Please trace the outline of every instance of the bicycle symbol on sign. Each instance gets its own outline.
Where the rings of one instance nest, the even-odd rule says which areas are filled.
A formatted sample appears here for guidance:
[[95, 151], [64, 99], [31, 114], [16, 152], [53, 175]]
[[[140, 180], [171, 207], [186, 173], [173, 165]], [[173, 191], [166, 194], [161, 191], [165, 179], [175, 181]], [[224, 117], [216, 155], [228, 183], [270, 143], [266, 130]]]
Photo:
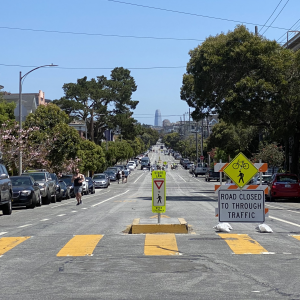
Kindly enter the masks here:
[[233, 169], [239, 169], [237, 168], [244, 169], [249, 169], [249, 164], [244, 162], [245, 161], [241, 161], [240, 163], [239, 159], [237, 162], [232, 165]]

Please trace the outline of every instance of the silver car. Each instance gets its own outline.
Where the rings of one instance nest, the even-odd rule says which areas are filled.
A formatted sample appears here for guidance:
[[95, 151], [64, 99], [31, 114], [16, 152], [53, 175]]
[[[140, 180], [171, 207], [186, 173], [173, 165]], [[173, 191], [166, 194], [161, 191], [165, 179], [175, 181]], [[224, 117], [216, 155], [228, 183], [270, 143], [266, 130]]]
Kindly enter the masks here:
[[109, 186], [110, 182], [108, 177], [107, 174], [103, 173], [97, 173], [99, 174], [94, 174], [93, 178], [92, 178], [95, 184], [95, 188], [100, 188], [102, 187], [107, 188]]

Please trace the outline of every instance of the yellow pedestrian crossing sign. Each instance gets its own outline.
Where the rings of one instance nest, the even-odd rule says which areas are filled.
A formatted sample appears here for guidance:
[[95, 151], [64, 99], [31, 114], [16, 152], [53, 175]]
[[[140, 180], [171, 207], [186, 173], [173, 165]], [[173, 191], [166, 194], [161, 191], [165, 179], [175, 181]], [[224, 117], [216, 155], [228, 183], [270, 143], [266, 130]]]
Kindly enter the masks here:
[[239, 153], [224, 170], [224, 171], [238, 187], [243, 188], [251, 179], [258, 171], [258, 169], [249, 161], [247, 157], [242, 154], [244, 153]]
[[153, 171], [152, 174], [152, 212], [155, 213], [164, 213], [166, 210], [166, 172], [164, 171]]

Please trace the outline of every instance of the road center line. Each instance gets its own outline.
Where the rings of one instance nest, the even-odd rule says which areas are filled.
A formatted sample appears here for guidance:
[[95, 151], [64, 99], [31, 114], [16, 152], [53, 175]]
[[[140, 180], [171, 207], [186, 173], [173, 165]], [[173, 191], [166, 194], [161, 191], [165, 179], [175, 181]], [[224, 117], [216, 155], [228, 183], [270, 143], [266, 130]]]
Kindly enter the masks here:
[[59, 216], [59, 217], [67, 215], [65, 214], [61, 214], [57, 216]]
[[269, 216], [269, 218], [282, 222], [292, 225], [299, 227], [300, 227], [300, 224], [298, 224], [291, 222], [281, 219], [274, 217]]
[[100, 202], [91, 206], [92, 207], [94, 207], [110, 200], [114, 198], [118, 197], [127, 193], [128, 192], [130, 191], [128, 189], [127, 191], [121, 194], [119, 194], [107, 199]]
[[41, 222], [49, 220], [50, 219], [43, 219], [39, 221], [41, 221]]

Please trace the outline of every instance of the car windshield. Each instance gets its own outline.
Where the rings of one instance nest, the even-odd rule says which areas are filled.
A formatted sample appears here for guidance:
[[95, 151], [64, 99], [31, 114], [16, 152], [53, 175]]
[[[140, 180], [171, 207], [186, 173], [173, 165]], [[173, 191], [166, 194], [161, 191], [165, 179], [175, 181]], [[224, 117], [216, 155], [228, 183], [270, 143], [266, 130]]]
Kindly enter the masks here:
[[62, 177], [61, 180], [62, 180], [68, 185], [72, 185], [71, 178], [72, 177]]
[[33, 177], [35, 181], [45, 181], [45, 174], [43, 173], [29, 173], [31, 174], [29, 175]]
[[94, 175], [93, 179], [105, 179], [105, 175]]
[[150, 160], [147, 158], [144, 159], [144, 158], [140, 161], [143, 162], [148, 162]]
[[298, 181], [298, 180], [297, 176], [294, 176], [290, 175], [292, 176], [286, 175], [281, 175], [277, 176], [277, 182], [282, 182], [297, 183]]
[[15, 178], [11, 177], [11, 181], [13, 186], [27, 186], [32, 185], [30, 179], [28, 178]]

